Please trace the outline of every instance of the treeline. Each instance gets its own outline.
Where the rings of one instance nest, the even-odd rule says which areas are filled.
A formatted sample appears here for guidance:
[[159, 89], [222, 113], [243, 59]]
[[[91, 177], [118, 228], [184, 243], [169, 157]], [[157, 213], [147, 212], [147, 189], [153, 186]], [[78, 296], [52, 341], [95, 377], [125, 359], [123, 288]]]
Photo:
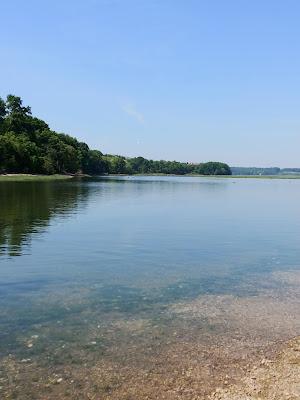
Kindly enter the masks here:
[[0, 99], [0, 172], [52, 174], [57, 173], [75, 173], [79, 171], [86, 173], [103, 173], [106, 169], [106, 165], [102, 157], [102, 153], [96, 150], [90, 150], [86, 144], [78, 141], [74, 138], [68, 135], [62, 134], [52, 131], [46, 123], [40, 119], [32, 116], [30, 107], [23, 107], [21, 98], [12, 95], [8, 95], [6, 101]]
[[184, 163], [173, 161], [158, 161], [148, 160], [141, 157], [131, 158], [115, 155], [104, 155], [98, 150], [91, 150], [86, 143], [80, 142], [75, 138], [65, 134], [55, 132], [42, 120], [32, 116], [30, 107], [24, 107], [20, 97], [8, 95], [5, 101], [0, 98], [0, 173], [35, 173], [39, 174], [70, 173], [80, 173], [98, 175], [107, 173], [114, 174], [154, 174], [158, 173], [165, 174], [178, 174], [231, 175], [231, 170], [227, 164], [216, 162], [212, 162], [196, 164]]
[[143, 157], [138, 157], [134, 158], [130, 158], [126, 160], [126, 169], [129, 174], [133, 173], [148, 174], [154, 173], [183, 175], [186, 174], [216, 175], [231, 175], [231, 171], [228, 165], [223, 163], [217, 162], [210, 162], [197, 164], [187, 163], [183, 163], [175, 161], [163, 161], [165, 160], [156, 161], [144, 159]]

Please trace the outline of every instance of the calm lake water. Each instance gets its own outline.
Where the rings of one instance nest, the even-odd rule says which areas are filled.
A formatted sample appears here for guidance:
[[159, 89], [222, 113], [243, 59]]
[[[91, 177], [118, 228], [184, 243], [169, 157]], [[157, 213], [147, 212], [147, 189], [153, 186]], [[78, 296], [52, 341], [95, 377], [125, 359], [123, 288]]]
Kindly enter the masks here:
[[[184, 339], [185, 343], [210, 333], [210, 340], [232, 329], [230, 317], [217, 325], [207, 311], [202, 317], [189, 319], [173, 307], [192, 305], [189, 314], [195, 311], [195, 302], [204, 299], [259, 299], [262, 293], [279, 297], [288, 292], [294, 283], [290, 276], [296, 276], [300, 269], [300, 180], [284, 180], [180, 177], [108, 177], [51, 182], [0, 182], [0, 356], [6, 369], [0, 387], [8, 397], [15, 388], [15, 398], [41, 398], [42, 387], [51, 376], [62, 376], [63, 383], [81, 379], [80, 368], [93, 368], [98, 365], [108, 370], [108, 362], [125, 369], [129, 367], [143, 369], [154, 362], [152, 358], [154, 353], [157, 361], [168, 346], [175, 345]], [[102, 377], [95, 387], [112, 398], [120, 386], [119, 378], [112, 372]], [[37, 384], [26, 382], [18, 363], [31, 366]], [[8, 365], [13, 360], [19, 378], [6, 378]], [[74, 393], [79, 389], [65, 389], [67, 398], [77, 398]], [[283, 334], [296, 334], [298, 326], [290, 325], [290, 331]]]

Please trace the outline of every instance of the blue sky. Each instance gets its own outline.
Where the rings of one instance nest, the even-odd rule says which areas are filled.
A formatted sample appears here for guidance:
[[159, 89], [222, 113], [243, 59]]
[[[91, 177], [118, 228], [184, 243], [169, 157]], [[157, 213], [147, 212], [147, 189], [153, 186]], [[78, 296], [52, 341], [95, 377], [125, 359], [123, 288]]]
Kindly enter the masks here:
[[300, 2], [295, 0], [206, 0], [77, 0], [25, 1], [15, 0], [1, 3], [0, 44], [0, 97], [10, 93], [21, 96], [26, 104], [31, 105], [34, 114], [46, 120], [53, 129], [73, 135], [104, 152], [132, 156], [140, 155], [155, 159], [174, 159], [182, 161], [199, 161], [218, 160], [241, 166], [300, 166]]

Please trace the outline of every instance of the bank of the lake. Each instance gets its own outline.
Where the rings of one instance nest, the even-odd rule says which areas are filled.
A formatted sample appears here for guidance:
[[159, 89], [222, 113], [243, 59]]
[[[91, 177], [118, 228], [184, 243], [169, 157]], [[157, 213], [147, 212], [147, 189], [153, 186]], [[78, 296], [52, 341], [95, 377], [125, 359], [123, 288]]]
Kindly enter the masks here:
[[33, 174], [4, 174], [0, 175], [0, 182], [22, 182], [35, 181], [46, 182], [66, 180], [77, 178], [96, 178], [107, 177], [111, 178], [116, 177], [126, 177], [130, 178], [139, 177], [173, 177], [204, 178], [209, 179], [213, 178], [220, 179], [249, 179], [272, 180], [289, 180], [287, 179], [294, 180], [300, 179], [300, 175], [212, 175], [184, 174], [185, 175], [167, 174], [155, 174], [130, 174], [132, 175], [124, 174], [108, 174], [97, 176], [90, 175], [86, 174], [55, 174], [51, 175]]
[[12, 181], [16, 182], [35, 181], [52, 181], [65, 180], [70, 179], [75, 177], [72, 175], [64, 175], [60, 174], [48, 175], [43, 175], [23, 174], [6, 174], [4, 175], [0, 175], [0, 182], [5, 182]]
[[226, 179], [300, 179], [300, 175], [271, 175], [211, 175], [189, 174], [164, 174], [162, 173], [140, 174], [135, 174], [107, 174], [102, 176], [111, 177], [140, 177], [177, 177], [202, 178], [213, 179], [211, 178]]
[[170, 174], [156, 174], [151, 174], [108, 174], [97, 176], [90, 175], [86, 174], [55, 174], [51, 175], [33, 174], [0, 174], [0, 182], [9, 182], [7, 181], [16, 182], [39, 181], [53, 181], [66, 180], [74, 178], [82, 178], [105, 177], [126, 177], [130, 178], [135, 177], [174, 177], [205, 178], [209, 179], [213, 178], [220, 179], [259, 179], [263, 180], [278, 179], [286, 179], [284, 180], [293, 179], [300, 179], [300, 175], [209, 175], [187, 174], [182, 175]]

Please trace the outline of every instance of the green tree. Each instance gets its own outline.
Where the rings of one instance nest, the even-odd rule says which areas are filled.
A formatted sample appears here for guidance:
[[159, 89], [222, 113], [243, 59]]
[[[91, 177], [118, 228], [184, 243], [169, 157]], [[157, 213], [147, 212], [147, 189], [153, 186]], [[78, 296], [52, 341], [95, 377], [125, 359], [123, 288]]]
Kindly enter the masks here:
[[72, 173], [81, 172], [98, 175], [103, 173], [122, 174], [127, 173], [134, 174], [138, 173], [145, 174], [151, 173], [178, 174], [196, 173], [207, 175], [223, 175], [231, 174], [231, 170], [227, 164], [216, 162], [211, 162], [199, 164], [191, 164], [165, 160], [155, 161], [146, 159], [142, 157], [127, 158], [117, 155], [104, 155], [98, 150], [90, 150], [88, 145], [71, 136], [50, 130], [48, 124], [42, 120], [32, 116], [30, 107], [24, 106], [20, 97], [8, 94], [6, 101], [0, 98], [0, 172], [23, 172], [52, 174], [57, 173]]
[[6, 115], [6, 104], [4, 100], [0, 97], [0, 135], [3, 130], [4, 126], [4, 119]]
[[101, 152], [97, 150], [90, 150], [88, 153], [88, 160], [87, 167], [85, 171], [86, 172], [90, 174], [96, 175], [100, 175], [108, 171], [108, 165], [107, 161], [103, 158], [103, 156]]
[[206, 175], [231, 175], [232, 173], [230, 168], [227, 164], [218, 162], [208, 162], [206, 163], [202, 163], [195, 167], [195, 172], [199, 174]]

